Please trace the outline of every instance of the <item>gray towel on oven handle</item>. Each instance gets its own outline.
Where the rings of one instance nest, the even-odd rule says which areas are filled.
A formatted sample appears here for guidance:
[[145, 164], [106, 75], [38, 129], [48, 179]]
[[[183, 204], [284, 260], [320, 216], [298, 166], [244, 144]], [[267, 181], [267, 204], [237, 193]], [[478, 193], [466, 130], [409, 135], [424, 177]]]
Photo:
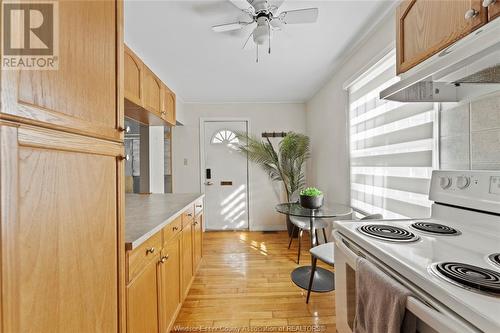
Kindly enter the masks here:
[[413, 314], [406, 310], [406, 305], [407, 299], [412, 293], [397, 281], [390, 277], [364, 258], [358, 257], [356, 265], [356, 309], [354, 327], [353, 333], [416, 333], [416, 318]]

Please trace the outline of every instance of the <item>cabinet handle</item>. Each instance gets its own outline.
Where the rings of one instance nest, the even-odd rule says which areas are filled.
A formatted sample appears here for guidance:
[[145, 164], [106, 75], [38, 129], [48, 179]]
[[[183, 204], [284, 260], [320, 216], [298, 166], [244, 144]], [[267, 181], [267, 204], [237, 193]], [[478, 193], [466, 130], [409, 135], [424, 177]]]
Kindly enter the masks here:
[[197, 225], [198, 223], [196, 220], [193, 225]]
[[187, 215], [188, 217], [192, 217], [194, 215], [192, 213], [188, 213]]
[[478, 16], [479, 14], [479, 12], [477, 10], [473, 9], [469, 9], [465, 14], [465, 18], [466, 20], [470, 20]]
[[178, 229], [178, 227], [173, 227], [173, 231], [177, 231]]
[[169, 255], [167, 255], [162, 257], [161, 257], [160, 261], [161, 263], [165, 263], [169, 258]]
[[195, 208], [201, 208], [204, 206], [200, 204], [195, 206], [197, 207]]
[[482, 6], [485, 8], [489, 7], [489, 6], [494, 4], [495, 2], [496, 4], [496, 0], [483, 0]]
[[155, 252], [155, 248], [153, 247], [146, 249], [146, 255], [149, 254], [153, 254]]
[[130, 155], [128, 154], [124, 155], [121, 155], [117, 158], [120, 160], [124, 160], [129, 161], [130, 159]]
[[126, 126], [124, 127], [120, 127], [117, 129], [121, 132], [129, 133], [131, 129], [130, 126]]

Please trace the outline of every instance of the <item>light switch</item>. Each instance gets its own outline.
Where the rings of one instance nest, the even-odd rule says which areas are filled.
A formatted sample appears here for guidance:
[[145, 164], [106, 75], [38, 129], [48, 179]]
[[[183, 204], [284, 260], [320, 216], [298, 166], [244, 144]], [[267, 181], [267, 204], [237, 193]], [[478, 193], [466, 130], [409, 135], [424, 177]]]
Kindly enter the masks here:
[[493, 194], [500, 195], [500, 176], [492, 176], [490, 179], [490, 193]]
[[183, 162], [184, 166], [187, 166], [188, 164], [188, 159], [186, 158], [184, 158]]

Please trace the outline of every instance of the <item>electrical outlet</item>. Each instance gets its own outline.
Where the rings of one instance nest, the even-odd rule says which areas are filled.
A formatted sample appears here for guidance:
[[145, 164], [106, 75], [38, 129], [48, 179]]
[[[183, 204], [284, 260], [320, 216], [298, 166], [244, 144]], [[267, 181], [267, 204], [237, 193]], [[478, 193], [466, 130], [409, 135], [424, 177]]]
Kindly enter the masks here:
[[188, 164], [188, 159], [186, 158], [184, 158], [183, 162], [184, 166], [187, 166]]

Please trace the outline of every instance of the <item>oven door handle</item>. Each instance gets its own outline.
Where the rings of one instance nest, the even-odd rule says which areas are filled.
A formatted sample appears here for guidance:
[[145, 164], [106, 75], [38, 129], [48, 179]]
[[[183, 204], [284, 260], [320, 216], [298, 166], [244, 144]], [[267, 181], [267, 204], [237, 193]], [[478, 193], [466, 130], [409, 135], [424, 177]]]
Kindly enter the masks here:
[[334, 241], [337, 247], [345, 254], [347, 260], [354, 268], [356, 264], [357, 257], [362, 256], [360, 257], [365, 257], [357, 248], [348, 241], [343, 238], [340, 233], [336, 230], [333, 233], [333, 235]]

